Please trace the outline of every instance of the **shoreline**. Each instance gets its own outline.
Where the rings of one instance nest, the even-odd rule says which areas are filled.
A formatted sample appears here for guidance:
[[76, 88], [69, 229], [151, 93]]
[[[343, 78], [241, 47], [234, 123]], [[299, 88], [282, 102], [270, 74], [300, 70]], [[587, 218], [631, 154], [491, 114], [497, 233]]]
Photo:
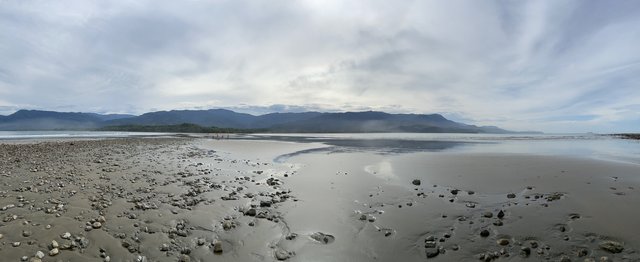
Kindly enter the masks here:
[[[392, 154], [363, 151], [313, 151], [330, 145], [314, 142], [301, 143], [263, 140], [215, 140], [199, 138], [117, 138], [110, 139], [38, 142], [34, 143], [0, 143], [0, 214], [2, 218], [0, 255], [14, 261], [64, 260], [77, 261], [346, 261], [397, 260], [408, 261], [441, 260], [471, 261], [561, 259], [595, 261], [603, 258], [633, 261], [640, 258], [636, 252], [640, 239], [630, 229], [638, 228], [636, 204], [640, 198], [640, 180], [635, 176], [640, 170], [638, 166], [593, 159], [547, 156], [446, 152], [413, 152]], [[293, 152], [308, 152], [288, 156], [284, 162], [274, 162], [277, 157]]]

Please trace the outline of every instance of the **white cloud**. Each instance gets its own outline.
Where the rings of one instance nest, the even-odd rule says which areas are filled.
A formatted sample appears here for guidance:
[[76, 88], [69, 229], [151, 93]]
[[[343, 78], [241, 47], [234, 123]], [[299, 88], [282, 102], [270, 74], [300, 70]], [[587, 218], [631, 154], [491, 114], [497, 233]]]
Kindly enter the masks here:
[[[553, 131], [606, 131], [611, 128], [628, 129], [627, 123], [638, 117], [631, 109], [640, 98], [640, 5], [636, 2], [560, 1], [505, 2], [469, 1], [149, 1], [119, 1], [103, 2], [81, 1], [0, 1], [0, 34], [12, 36], [0, 42], [0, 92], [4, 109], [27, 106], [45, 109], [66, 108], [77, 111], [124, 112], [139, 113], [154, 109], [217, 107], [246, 108], [260, 112], [305, 108], [328, 111], [374, 109], [397, 112], [450, 113], [460, 119], [472, 119], [475, 124], [500, 126], [508, 128]], [[291, 105], [285, 108], [271, 105]]]

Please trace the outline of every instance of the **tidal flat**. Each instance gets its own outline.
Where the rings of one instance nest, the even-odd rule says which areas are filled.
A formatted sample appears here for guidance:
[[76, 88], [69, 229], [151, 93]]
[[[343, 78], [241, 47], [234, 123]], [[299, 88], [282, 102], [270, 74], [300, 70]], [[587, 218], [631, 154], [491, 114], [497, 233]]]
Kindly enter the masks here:
[[[162, 137], [20, 141], [0, 142], [0, 257], [5, 261], [439, 261], [638, 261], [640, 214], [640, 162], [635, 150], [640, 144], [626, 140], [582, 140], [560, 143], [553, 139], [502, 142], [458, 139], [414, 140], [323, 138], [277, 137], [261, 136], [219, 140], [202, 137]], [[590, 143], [594, 146], [586, 148], [575, 146]]]

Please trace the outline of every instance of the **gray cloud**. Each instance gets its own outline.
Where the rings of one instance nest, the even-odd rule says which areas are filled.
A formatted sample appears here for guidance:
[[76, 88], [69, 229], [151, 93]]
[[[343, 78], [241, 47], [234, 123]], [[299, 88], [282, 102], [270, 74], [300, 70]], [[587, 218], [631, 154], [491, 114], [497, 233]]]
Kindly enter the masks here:
[[637, 131], [640, 72], [640, 4], [635, 1], [336, 1], [114, 1], [100, 2], [75, 0], [50, 2], [34, 1], [0, 1], [0, 58], [0, 113], [9, 113], [18, 108], [31, 108], [99, 112], [140, 113], [148, 110], [223, 107], [254, 113], [303, 111], [382, 110], [397, 112], [441, 113], [482, 125], [496, 125], [508, 128], [551, 131]]

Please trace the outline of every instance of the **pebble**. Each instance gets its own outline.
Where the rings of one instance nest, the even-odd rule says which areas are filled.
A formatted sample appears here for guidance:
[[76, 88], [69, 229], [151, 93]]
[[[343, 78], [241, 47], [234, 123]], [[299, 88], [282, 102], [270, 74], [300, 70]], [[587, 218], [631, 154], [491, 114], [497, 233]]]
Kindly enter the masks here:
[[35, 257], [40, 258], [38, 259], [42, 259], [45, 255], [42, 251], [37, 251], [35, 255]]
[[498, 239], [497, 242], [498, 245], [505, 246], [509, 244], [509, 240], [508, 239], [504, 239], [504, 238], [502, 239]]
[[13, 247], [17, 247], [21, 245], [21, 242], [13, 242], [12, 245]]
[[286, 251], [281, 249], [279, 249], [275, 251], [275, 255], [276, 259], [281, 261], [286, 260], [289, 258], [290, 258], [290, 256], [289, 252]]
[[49, 253], [50, 256], [55, 256], [59, 254], [59, 250], [58, 248], [54, 248], [50, 250]]
[[412, 182], [413, 185], [417, 186], [421, 185], [421, 180], [417, 179], [414, 179]]
[[487, 230], [485, 229], [480, 232], [480, 236], [484, 237], [488, 237], [490, 234], [491, 233]]
[[67, 239], [67, 240], [71, 238], [71, 234], [68, 232], [66, 232], [62, 235], [61, 236], [62, 239]]
[[619, 253], [623, 251], [625, 249], [624, 248], [623, 244], [620, 243], [615, 241], [609, 240], [605, 241], [604, 241], [599, 244], [599, 247], [604, 250], [611, 253]]
[[101, 228], [102, 227], [102, 223], [95, 221], [97, 222], [94, 222], [91, 226], [92, 228], [97, 229]]
[[223, 251], [222, 243], [219, 241], [214, 241], [213, 244], [213, 252], [216, 253], [222, 253]]
[[427, 258], [433, 258], [439, 255], [440, 251], [440, 249], [438, 248], [428, 248], [425, 250], [425, 254]]
[[507, 194], [507, 198], [510, 198], [511, 199], [516, 197], [516, 194], [512, 193], [508, 193], [510, 194]]

